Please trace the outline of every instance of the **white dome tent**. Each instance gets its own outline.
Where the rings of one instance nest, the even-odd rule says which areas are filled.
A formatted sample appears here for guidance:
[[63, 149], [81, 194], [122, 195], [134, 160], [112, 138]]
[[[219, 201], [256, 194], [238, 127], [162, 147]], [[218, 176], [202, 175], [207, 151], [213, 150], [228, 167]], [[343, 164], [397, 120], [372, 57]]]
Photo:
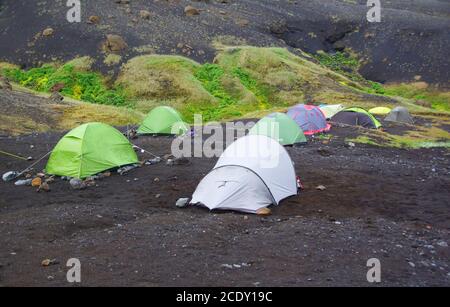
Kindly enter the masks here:
[[296, 175], [292, 161], [287, 152], [278, 142], [269, 137], [258, 135], [251, 135], [242, 138], [233, 143], [222, 155], [214, 169], [202, 180], [194, 194], [191, 203], [202, 205], [212, 210], [232, 210], [250, 213], [257, 213], [260, 209], [279, 204], [283, 200], [298, 193]]

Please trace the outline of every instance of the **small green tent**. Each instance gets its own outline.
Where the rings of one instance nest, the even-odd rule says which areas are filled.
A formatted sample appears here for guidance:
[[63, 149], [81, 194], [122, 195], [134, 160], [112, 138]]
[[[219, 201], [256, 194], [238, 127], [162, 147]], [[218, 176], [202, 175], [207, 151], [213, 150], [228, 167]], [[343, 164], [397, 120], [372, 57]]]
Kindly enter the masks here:
[[53, 150], [46, 167], [46, 172], [51, 175], [66, 176], [76, 178], [83, 179], [107, 170], [131, 164], [138, 163], [138, 158], [129, 141], [116, 129], [108, 125], [100, 123], [89, 123], [78, 127], [71, 131], [62, 138]]
[[180, 114], [174, 109], [170, 107], [165, 106], [161, 106], [156, 108], [151, 111], [142, 124], [138, 130], [138, 134], [148, 134], [175, 135], [182, 135], [186, 133], [190, 129], [188, 125], [184, 123]]
[[363, 108], [359, 107], [352, 107], [344, 110], [341, 112], [353, 112], [361, 114], [369, 118], [373, 124], [376, 129], [378, 129], [382, 127], [382, 126], [381, 122], [376, 119], [371, 113]]
[[249, 135], [262, 135], [267, 136], [274, 139], [278, 141], [281, 145], [286, 146], [304, 143], [308, 143], [304, 133], [294, 120], [285, 114], [281, 113], [274, 113], [262, 119], [250, 130]]

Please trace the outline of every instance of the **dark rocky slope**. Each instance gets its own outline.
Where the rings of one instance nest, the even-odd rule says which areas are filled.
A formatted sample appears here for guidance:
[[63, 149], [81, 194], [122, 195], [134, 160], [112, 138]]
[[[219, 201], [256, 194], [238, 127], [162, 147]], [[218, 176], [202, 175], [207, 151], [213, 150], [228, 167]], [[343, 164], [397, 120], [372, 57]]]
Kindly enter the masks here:
[[[176, 0], [155, 1], [145, 0], [118, 1], [112, 0], [82, 1], [82, 23], [70, 24], [66, 19], [66, 0], [51, 1], [0, 0], [0, 59], [28, 66], [55, 60], [67, 60], [79, 55], [89, 55], [97, 59], [96, 67], [104, 71], [118, 69], [118, 63], [114, 68], [105, 64], [105, 56], [102, 46], [108, 33], [120, 35], [128, 46], [119, 51], [123, 61], [142, 53], [181, 54], [200, 61], [211, 61], [215, 55], [213, 42], [226, 36], [233, 42], [259, 46], [274, 45], [284, 47], [299, 48], [312, 53], [318, 50], [332, 51], [349, 48], [365, 60], [360, 72], [366, 77], [376, 81], [409, 81], [419, 78], [427, 82], [446, 86], [449, 82], [449, 71], [448, 50], [450, 46], [450, 2], [437, 0], [393, 1], [382, 1], [383, 9], [382, 23], [376, 24], [368, 23], [366, 19], [367, 8], [365, 0], [352, 1], [346, 0], [308, 0], [288, 1], [256, 0], [198, 1]], [[185, 9], [190, 4], [199, 10], [199, 15], [186, 16]], [[46, 28], [51, 28], [55, 31], [49, 36], [41, 35]], [[99, 16], [99, 21], [92, 22], [88, 23], [90, 16]], [[148, 11], [141, 16], [141, 10]]]

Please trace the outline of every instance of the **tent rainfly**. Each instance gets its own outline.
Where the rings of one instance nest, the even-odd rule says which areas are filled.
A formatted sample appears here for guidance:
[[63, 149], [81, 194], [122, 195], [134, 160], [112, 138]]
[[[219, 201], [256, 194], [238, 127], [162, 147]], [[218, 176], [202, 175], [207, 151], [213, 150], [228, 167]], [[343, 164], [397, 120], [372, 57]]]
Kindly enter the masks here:
[[310, 105], [298, 105], [289, 109], [287, 115], [294, 120], [297, 124], [303, 131], [305, 135], [312, 135], [320, 133], [327, 132], [331, 129], [331, 125], [328, 123], [324, 114], [318, 107]]
[[307, 140], [303, 132], [297, 124], [289, 117], [283, 113], [274, 113], [262, 119], [249, 131], [249, 135], [264, 135], [272, 138], [278, 141], [281, 145], [286, 146], [302, 144], [307, 143]]
[[138, 163], [138, 158], [129, 141], [116, 129], [108, 125], [100, 123], [88, 123], [74, 129], [67, 134], [61, 139], [52, 152], [46, 167], [46, 172], [51, 175], [65, 176], [74, 178], [83, 179], [110, 169], [132, 164]]
[[145, 135], [182, 135], [189, 131], [188, 125], [184, 123], [180, 114], [174, 109], [170, 107], [165, 106], [161, 106], [156, 108], [152, 110], [143, 122], [138, 130], [138, 134]]
[[326, 118], [326, 119], [330, 119], [335, 115], [341, 111], [345, 109], [345, 108], [343, 105], [339, 104], [335, 105], [323, 105], [319, 107], [320, 109], [324, 114]]
[[204, 206], [212, 210], [231, 210], [255, 214], [261, 209], [274, 205], [278, 205], [282, 200], [298, 193], [296, 175], [292, 161], [287, 152], [278, 142], [266, 136], [258, 135], [251, 135], [239, 139], [227, 148], [212, 171], [201, 181], [194, 194], [191, 204]]
[[388, 115], [392, 110], [390, 108], [386, 107], [376, 107], [369, 110], [369, 112], [373, 115], [384, 116]]
[[403, 107], [396, 107], [396, 108], [392, 110], [392, 111], [385, 119], [385, 121], [394, 122], [398, 122], [402, 123], [413, 124], [414, 120], [407, 108]]
[[344, 110], [335, 115], [331, 120], [332, 122], [346, 124], [346, 125], [361, 126], [367, 128], [378, 129], [382, 127], [382, 124], [371, 114], [363, 108], [356, 107], [352, 107]]

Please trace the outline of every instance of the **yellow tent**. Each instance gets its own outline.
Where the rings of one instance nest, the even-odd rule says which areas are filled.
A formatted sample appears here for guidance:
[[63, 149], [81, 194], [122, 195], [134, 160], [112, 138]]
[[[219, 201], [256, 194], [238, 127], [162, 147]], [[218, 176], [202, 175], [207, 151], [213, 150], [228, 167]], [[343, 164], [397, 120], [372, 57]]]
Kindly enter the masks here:
[[386, 107], [377, 107], [369, 110], [369, 114], [370, 113], [374, 115], [381, 115], [379, 116], [388, 115], [392, 110], [390, 108]]

